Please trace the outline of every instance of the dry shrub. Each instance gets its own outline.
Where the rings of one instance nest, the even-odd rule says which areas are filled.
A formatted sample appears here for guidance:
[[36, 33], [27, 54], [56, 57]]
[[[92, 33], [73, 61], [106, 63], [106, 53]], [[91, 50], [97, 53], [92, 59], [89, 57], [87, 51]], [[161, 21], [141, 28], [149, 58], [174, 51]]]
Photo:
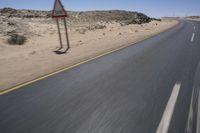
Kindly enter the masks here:
[[104, 25], [100, 25], [98, 24], [93, 27], [96, 29], [105, 29], [107, 27]]
[[22, 35], [14, 34], [13, 33], [10, 37], [9, 39], [8, 37], [8, 43], [11, 45], [23, 45], [26, 41], [26, 37]]
[[76, 29], [76, 33], [77, 32], [80, 34], [85, 34], [87, 31], [87, 29], [83, 29], [85, 28], [81, 29]]
[[87, 29], [93, 31], [91, 30], [101, 29], [105, 29], [107, 27], [104, 25], [95, 24], [97, 25], [92, 25], [87, 27]]

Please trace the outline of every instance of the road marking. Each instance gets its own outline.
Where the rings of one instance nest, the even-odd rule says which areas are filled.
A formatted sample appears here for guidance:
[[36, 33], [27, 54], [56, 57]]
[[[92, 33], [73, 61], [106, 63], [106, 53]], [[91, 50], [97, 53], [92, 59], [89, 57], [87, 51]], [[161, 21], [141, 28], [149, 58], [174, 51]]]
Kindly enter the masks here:
[[194, 101], [195, 95], [194, 94], [195, 88], [193, 88], [191, 100], [190, 105], [189, 113], [188, 117], [187, 124], [185, 131], [185, 133], [192, 133], [192, 128], [194, 123], [193, 122], [194, 111], [193, 108], [195, 107], [193, 107], [195, 100]]
[[168, 133], [169, 127], [171, 120], [174, 110], [175, 106], [177, 100], [181, 85], [180, 83], [176, 83], [174, 87], [169, 100], [164, 112], [160, 123], [157, 129], [156, 133]]
[[198, 107], [197, 120], [197, 129], [196, 133], [200, 133], [200, 92], [199, 90], [198, 103]]
[[195, 25], [194, 27], [194, 31], [196, 29]]
[[193, 33], [190, 41], [193, 42], [194, 41], [195, 33]]

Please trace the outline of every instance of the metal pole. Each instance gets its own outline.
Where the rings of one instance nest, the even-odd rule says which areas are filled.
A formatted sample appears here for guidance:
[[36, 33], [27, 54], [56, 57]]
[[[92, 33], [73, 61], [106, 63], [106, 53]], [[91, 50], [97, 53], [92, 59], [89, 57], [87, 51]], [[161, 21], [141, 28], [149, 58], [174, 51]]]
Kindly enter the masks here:
[[58, 31], [60, 44], [60, 48], [63, 48], [63, 46], [61, 34], [60, 30], [59, 21], [60, 20], [56, 19]]
[[66, 51], [70, 49], [70, 45], [69, 40], [68, 32], [66, 20], [67, 19], [63, 18], [65, 27], [66, 36], [67, 46], [67, 50]]

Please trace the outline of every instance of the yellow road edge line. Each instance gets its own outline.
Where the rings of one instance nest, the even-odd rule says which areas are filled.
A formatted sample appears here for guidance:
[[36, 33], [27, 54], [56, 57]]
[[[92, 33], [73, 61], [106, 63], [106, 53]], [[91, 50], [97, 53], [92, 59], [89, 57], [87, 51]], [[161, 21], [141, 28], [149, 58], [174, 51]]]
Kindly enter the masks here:
[[86, 60], [70, 66], [66, 67], [46, 75], [40, 77], [27, 82], [21, 84], [6, 90], [0, 91], [0, 96], [13, 91], [23, 87], [31, 84], [44, 79], [57, 74], [68, 70], [76, 67], [91, 61], [99, 58], [110, 54], [123, 49], [138, 43], [148, 39], [155, 36], [160, 34], [164, 32], [173, 28], [179, 24], [179, 21], [178, 23], [169, 28], [168, 28], [161, 32], [157, 33], [153, 35], [151, 35], [142, 39], [139, 41], [134, 42], [125, 46], [122, 46], [113, 50], [111, 50], [109, 51], [96, 56], [89, 59], [86, 59]]
[[68, 70], [76, 67], [91, 61], [99, 58], [110, 54], [123, 49], [135, 44], [135, 43], [128, 45], [119, 47], [119, 48], [112, 50], [96, 56], [92, 58], [86, 60], [68, 67], [62, 69], [51, 73], [40, 77], [27, 82], [21, 84], [6, 90], [0, 92], [0, 95], [4, 95], [5, 94], [13, 91], [23, 87], [31, 84], [41, 80], [45, 79], [49, 77], [57, 74]]

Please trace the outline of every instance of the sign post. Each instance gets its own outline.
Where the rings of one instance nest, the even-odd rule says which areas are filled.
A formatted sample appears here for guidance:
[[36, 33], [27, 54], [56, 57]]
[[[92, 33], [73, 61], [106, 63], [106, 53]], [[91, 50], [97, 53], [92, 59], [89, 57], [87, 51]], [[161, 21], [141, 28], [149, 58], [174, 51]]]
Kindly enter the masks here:
[[56, 19], [58, 31], [59, 39], [60, 43], [60, 47], [58, 51], [55, 51], [61, 53], [60, 51], [59, 50], [63, 49], [63, 44], [61, 32], [60, 29], [61, 31], [60, 25], [59, 19], [60, 21], [60, 19], [63, 20], [64, 25], [65, 29], [66, 40], [67, 44], [67, 48], [62, 53], [66, 53], [70, 48], [68, 33], [66, 18], [67, 16], [68, 18], [67, 12], [65, 10], [63, 5], [60, 0], [55, 0], [54, 7], [52, 14], [52, 18]]

